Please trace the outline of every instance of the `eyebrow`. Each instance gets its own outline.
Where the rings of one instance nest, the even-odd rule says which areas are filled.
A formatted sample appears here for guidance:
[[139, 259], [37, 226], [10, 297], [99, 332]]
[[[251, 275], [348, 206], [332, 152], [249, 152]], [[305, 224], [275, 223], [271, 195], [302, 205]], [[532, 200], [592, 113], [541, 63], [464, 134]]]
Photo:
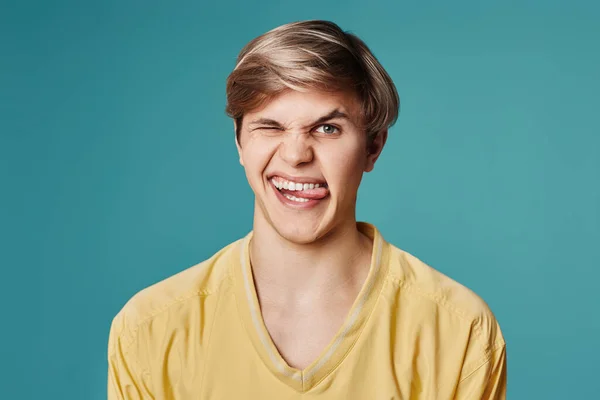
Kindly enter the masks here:
[[[351, 121], [348, 115], [338, 109], [336, 109], [321, 117], [309, 124], [309, 126], [314, 125], [320, 124], [333, 119], [345, 119]], [[282, 128], [283, 126], [281, 123], [275, 120], [267, 118], [260, 118], [249, 123], [249, 125], [264, 125], [273, 127]]]

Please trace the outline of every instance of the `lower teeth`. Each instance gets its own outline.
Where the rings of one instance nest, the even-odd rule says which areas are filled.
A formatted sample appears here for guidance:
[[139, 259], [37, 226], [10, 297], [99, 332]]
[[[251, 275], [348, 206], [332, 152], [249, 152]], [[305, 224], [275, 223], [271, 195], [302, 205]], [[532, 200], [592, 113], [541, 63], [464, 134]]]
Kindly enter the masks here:
[[294, 196], [288, 194], [284, 194], [285, 197], [290, 200], [298, 202], [307, 202], [310, 200], [303, 198], [298, 198]]

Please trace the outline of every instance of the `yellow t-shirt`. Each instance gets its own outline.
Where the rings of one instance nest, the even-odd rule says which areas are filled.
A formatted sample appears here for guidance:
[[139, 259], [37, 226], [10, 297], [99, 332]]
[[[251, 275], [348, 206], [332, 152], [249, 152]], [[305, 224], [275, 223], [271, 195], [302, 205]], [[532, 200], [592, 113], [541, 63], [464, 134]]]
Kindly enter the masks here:
[[473, 292], [426, 265], [411, 255], [387, 243], [372, 225], [358, 223], [359, 229], [374, 240], [369, 274], [342, 327], [317, 359], [304, 370], [292, 369], [280, 356], [263, 323], [252, 277], [248, 248], [251, 233], [245, 238], [229, 245], [207, 260], [136, 294], [116, 316], [111, 327], [108, 351], [108, 399], [236, 399], [358, 399], [363, 400], [436, 399], [504, 399], [506, 388], [506, 360], [505, 343], [498, 324], [486, 304]]

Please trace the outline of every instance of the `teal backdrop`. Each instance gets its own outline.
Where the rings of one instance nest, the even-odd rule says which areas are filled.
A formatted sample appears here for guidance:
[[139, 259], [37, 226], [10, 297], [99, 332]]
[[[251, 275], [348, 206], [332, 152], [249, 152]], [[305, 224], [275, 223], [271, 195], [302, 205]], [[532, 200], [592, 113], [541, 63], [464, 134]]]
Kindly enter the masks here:
[[106, 399], [106, 341], [111, 319], [135, 292], [205, 259], [251, 229], [253, 197], [237, 159], [231, 121], [224, 115], [225, 80], [241, 47], [250, 39], [280, 24], [302, 19], [330, 19], [365, 39], [395, 81], [402, 99], [401, 114], [375, 171], [366, 176], [359, 194], [358, 218], [378, 225], [385, 238], [477, 292], [490, 304], [504, 331], [508, 345], [510, 399], [598, 399], [600, 239], [600, 77], [600, 3], [593, 1], [300, 1], [55, 1], [3, 1], [0, 6], [0, 214], [1, 238], [0, 399]]

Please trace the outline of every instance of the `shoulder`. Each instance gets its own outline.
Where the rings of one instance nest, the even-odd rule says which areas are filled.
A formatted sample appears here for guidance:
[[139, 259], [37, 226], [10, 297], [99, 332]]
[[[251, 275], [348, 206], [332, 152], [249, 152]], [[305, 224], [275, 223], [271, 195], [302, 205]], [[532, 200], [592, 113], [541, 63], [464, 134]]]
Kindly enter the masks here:
[[392, 288], [391, 295], [400, 297], [417, 307], [425, 316], [429, 315], [438, 317], [445, 321], [452, 321], [452, 327], [463, 332], [468, 331], [472, 340], [481, 341], [481, 345], [485, 348], [503, 345], [504, 341], [499, 325], [494, 314], [488, 305], [480, 296], [470, 289], [442, 273], [409, 253], [390, 244], [390, 253], [389, 278]]
[[109, 342], [117, 340], [125, 343], [134, 341], [138, 327], [162, 315], [175, 312], [180, 313], [186, 309], [198, 304], [198, 299], [210, 297], [220, 292], [231, 278], [231, 264], [235, 262], [239, 256], [237, 251], [240, 241], [236, 241], [224, 247], [207, 260], [203, 261], [140, 291], [131, 297], [112, 320]]
[[395, 317], [391, 320], [397, 329], [393, 330], [400, 339], [395, 341], [405, 355], [415, 349], [419, 350], [419, 359], [409, 367], [417, 371], [430, 370], [432, 364], [436, 365], [435, 369], [442, 371], [445, 378], [454, 388], [458, 382], [464, 382], [461, 387], [461, 393], [471, 392], [469, 397], [480, 396], [487, 387], [492, 376], [501, 379], [506, 370], [506, 344], [497, 319], [487, 303], [474, 291], [444, 274], [407, 252], [389, 245], [388, 270], [386, 276], [385, 294], [387, 311]]

